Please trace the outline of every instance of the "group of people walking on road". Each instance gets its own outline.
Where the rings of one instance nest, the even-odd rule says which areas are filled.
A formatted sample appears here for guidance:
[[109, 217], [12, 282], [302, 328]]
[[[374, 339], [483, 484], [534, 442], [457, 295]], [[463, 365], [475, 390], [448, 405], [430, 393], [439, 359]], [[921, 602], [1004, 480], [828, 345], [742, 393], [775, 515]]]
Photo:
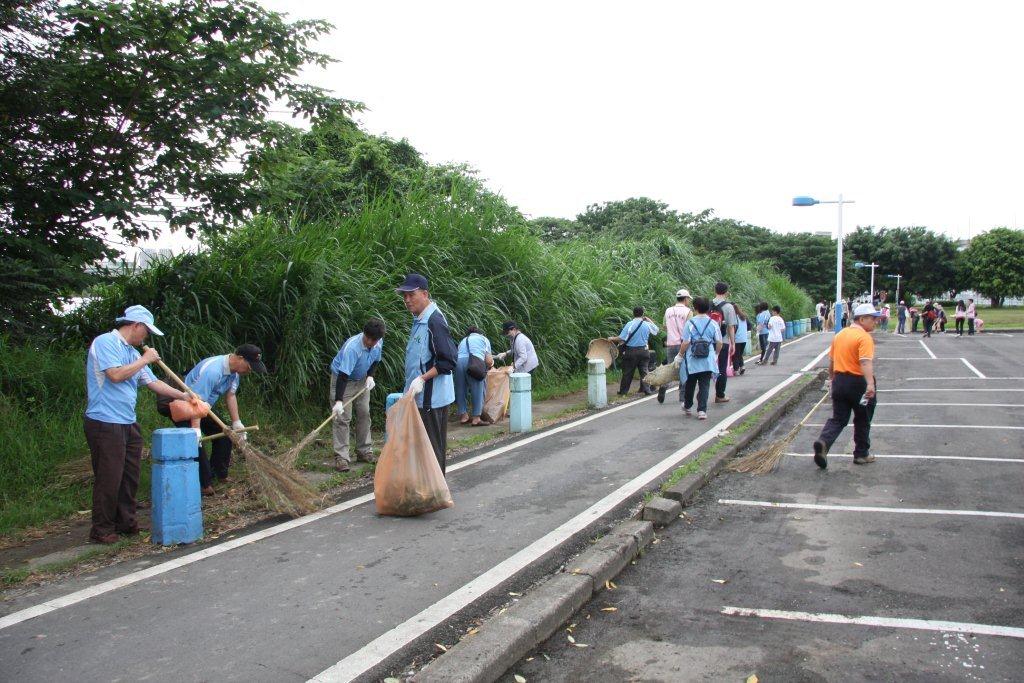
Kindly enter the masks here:
[[[755, 306], [756, 317], [751, 328], [751, 322], [740, 306], [730, 300], [728, 283], [718, 282], [712, 298], [691, 295], [687, 288], [676, 291], [676, 303], [666, 309], [664, 315], [665, 341], [665, 363], [672, 363], [679, 369], [680, 381], [679, 399], [684, 415], [692, 415], [695, 407], [698, 420], [706, 419], [712, 384], [715, 392], [714, 403], [725, 403], [730, 400], [726, 392], [729, 376], [744, 375], [746, 369], [744, 359], [752, 334], [756, 334], [759, 344], [760, 354], [755, 363], [777, 363], [785, 329], [781, 308], [761, 302]], [[611, 341], [622, 345], [620, 395], [627, 394], [637, 370], [641, 375], [640, 392], [646, 395], [655, 391], [643, 381], [644, 372], [654, 367], [655, 354], [651, 349], [651, 338], [660, 332], [659, 326], [646, 315], [642, 306], [633, 309], [633, 317]], [[664, 402], [668, 386], [663, 384], [657, 391], [659, 402]]]
[[[924, 337], [931, 337], [936, 328], [941, 333], [945, 334], [948, 321], [947, 313], [941, 303], [927, 300], [921, 310], [912, 305], [908, 306], [905, 300], [900, 300], [897, 312], [897, 334], [907, 335], [906, 324], [910, 319], [912, 335], [922, 331]], [[983, 323], [977, 316], [976, 304], [972, 298], [966, 300], [958, 300], [955, 305], [954, 318], [956, 335], [962, 337], [966, 326], [968, 336], [972, 336], [982, 327]]]

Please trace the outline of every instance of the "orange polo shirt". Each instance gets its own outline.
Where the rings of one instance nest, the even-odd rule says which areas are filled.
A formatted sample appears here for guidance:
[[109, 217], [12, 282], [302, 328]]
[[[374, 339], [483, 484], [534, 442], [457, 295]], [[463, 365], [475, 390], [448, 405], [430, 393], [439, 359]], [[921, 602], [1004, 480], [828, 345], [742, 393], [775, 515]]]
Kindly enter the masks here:
[[874, 341], [868, 332], [857, 326], [851, 326], [837, 333], [830, 348], [830, 357], [832, 358], [834, 371], [838, 373], [843, 373], [864, 376], [860, 363], [860, 359], [874, 359]]

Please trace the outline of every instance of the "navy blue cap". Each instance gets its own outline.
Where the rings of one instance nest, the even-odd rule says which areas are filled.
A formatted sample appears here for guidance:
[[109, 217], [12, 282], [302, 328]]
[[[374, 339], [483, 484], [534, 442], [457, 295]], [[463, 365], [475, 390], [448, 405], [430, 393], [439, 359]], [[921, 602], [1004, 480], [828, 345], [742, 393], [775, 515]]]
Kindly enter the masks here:
[[417, 273], [409, 273], [402, 284], [396, 288], [395, 292], [409, 292], [419, 290], [428, 290], [428, 281], [426, 277]]

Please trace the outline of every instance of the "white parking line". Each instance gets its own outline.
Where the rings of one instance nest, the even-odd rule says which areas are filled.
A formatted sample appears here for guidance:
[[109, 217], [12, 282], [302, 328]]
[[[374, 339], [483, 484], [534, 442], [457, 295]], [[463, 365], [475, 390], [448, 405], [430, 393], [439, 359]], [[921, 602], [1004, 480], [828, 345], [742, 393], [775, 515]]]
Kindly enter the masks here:
[[929, 355], [932, 359], [936, 359], [936, 356], [931, 350], [925, 343], [923, 339], [918, 340], [920, 344]]
[[1009, 637], [1016, 638], [1024, 638], [1024, 628], [991, 625], [974, 623], [887, 617], [862, 616], [854, 617], [836, 614], [735, 607], [726, 605], [720, 612], [725, 615], [812, 622], [920, 630]]
[[1019, 519], [1024, 519], [1024, 513], [992, 511], [956, 510], [917, 508], [898, 508], [878, 506], [864, 506], [793, 503], [766, 501], [719, 499], [718, 504], [774, 508], [803, 509], [825, 511], [873, 512], [905, 514], [924, 514], [966, 516], [1001, 517]]
[[[955, 460], [1012, 463], [1024, 464], [1024, 458], [1011, 458], [959, 456], [922, 455], [906, 454], [889, 454], [883, 455], [875, 454], [875, 457], [881, 459], [916, 459], [939, 460]], [[796, 457], [813, 457], [813, 453], [801, 453], [789, 452], [784, 455]], [[828, 457], [853, 458], [852, 454], [844, 454], [830, 453]]]
[[1024, 380], [1024, 377], [994, 377], [971, 375], [973, 376], [940, 376], [918, 377], [907, 377], [897, 381], [914, 381], [933, 380], [947, 382], [953, 380], [979, 380], [983, 379], [988, 380]]
[[[894, 393], [917, 392], [931, 393], [938, 392], [949, 392], [949, 387], [935, 387], [931, 388], [882, 389], [878, 389], [876, 393], [885, 393], [890, 392]], [[994, 392], [998, 393], [1013, 392], [1024, 392], [1024, 389], [1011, 388], [987, 389], [959, 388], [959, 387], [955, 389], [956, 394], [968, 392]]]
[[995, 407], [1018, 408], [1024, 408], [1024, 404], [1008, 404], [986, 403], [958, 403], [936, 402], [892, 402], [890, 403], [877, 403], [877, 406], [939, 406], [962, 407]]
[[960, 359], [967, 367], [967, 368], [974, 372], [979, 378], [984, 379], [987, 377], [982, 373], [965, 358]]
[[[871, 428], [938, 428], [943, 429], [947, 428], [962, 429], [984, 429], [1017, 430], [1024, 430], [1024, 426], [979, 425], [951, 424], [908, 424], [886, 423], [872, 423]], [[808, 423], [804, 426], [811, 427], [823, 427], [825, 423]]]

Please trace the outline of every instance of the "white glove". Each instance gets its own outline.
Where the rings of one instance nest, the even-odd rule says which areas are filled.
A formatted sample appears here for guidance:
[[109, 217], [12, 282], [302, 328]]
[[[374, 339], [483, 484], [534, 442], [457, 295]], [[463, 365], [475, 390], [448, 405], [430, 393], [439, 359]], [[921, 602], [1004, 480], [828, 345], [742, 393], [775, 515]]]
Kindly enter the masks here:
[[675, 370], [679, 370], [681, 366], [682, 362], [682, 361], [681, 357], [677, 355], [674, 359], [673, 362], [673, 366]]
[[502, 352], [494, 356], [496, 359], [504, 361], [508, 354], [508, 352]]
[[333, 406], [332, 411], [333, 415], [337, 418], [343, 417], [344, 413], [344, 405], [343, 401], [336, 401]]
[[[233, 431], [244, 429], [244, 424], [240, 420], [236, 420], [232, 422], [231, 427]], [[248, 438], [247, 432], [242, 432], [236, 435], [241, 441], [246, 442]]]
[[375, 379], [371, 376], [366, 376], [365, 388], [367, 392], [371, 392], [375, 386]]
[[192, 430], [196, 433], [197, 443], [201, 443], [201, 439], [204, 437], [200, 428], [197, 427]]
[[420, 394], [423, 391], [425, 383], [422, 376], [417, 376], [411, 383], [409, 389], [412, 393], [414, 395]]

